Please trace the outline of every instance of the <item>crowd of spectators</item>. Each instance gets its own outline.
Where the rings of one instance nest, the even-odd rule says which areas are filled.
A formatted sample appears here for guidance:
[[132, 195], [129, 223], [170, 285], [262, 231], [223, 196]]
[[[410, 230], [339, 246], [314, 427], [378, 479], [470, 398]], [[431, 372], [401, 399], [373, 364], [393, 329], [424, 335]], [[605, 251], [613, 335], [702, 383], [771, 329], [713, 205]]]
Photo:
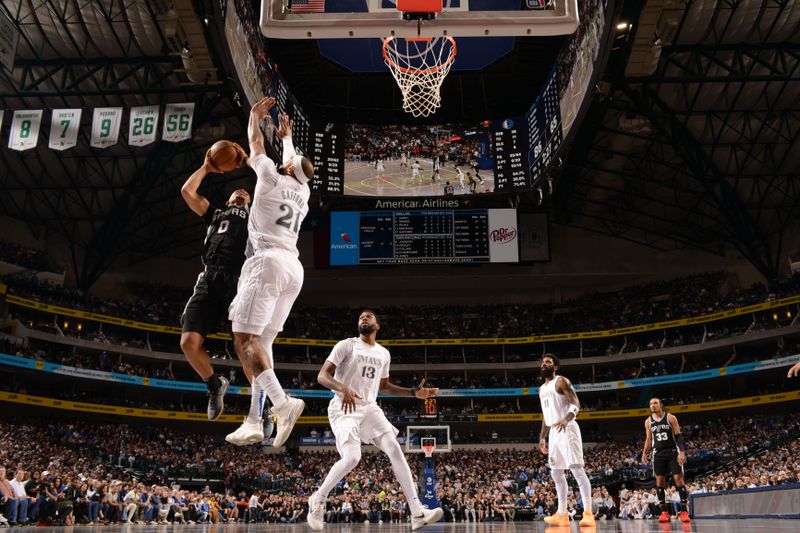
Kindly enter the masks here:
[[31, 270], [35, 272], [54, 271], [47, 256], [43, 250], [21, 246], [20, 245], [0, 240], [0, 261], [8, 263]]
[[[560, 304], [457, 306], [382, 307], [378, 310], [382, 319], [382, 338], [425, 338], [510, 337], [619, 328], [718, 312], [800, 293], [800, 273], [777, 283], [769, 289], [760, 283], [745, 289], [724, 291], [726, 276], [721, 272], [705, 274], [633, 286], [615, 292], [589, 294]], [[42, 302], [158, 324], [179, 326], [179, 317], [189, 293], [188, 289], [168, 290], [164, 287], [132, 288], [138, 295], [125, 301], [96, 298], [77, 290], [14, 281], [9, 288], [10, 292]], [[337, 339], [353, 333], [358, 309], [309, 307], [296, 305], [281, 334], [288, 337]], [[675, 345], [701, 341], [700, 337], [687, 339], [679, 332], [669, 343]], [[627, 351], [659, 347], [662, 343], [654, 341], [649, 345], [625, 347]], [[712, 326], [710, 336], [725, 336], [724, 327], [717, 332]], [[607, 351], [614, 353], [615, 347], [610, 346]]]
[[[308, 497], [337, 458], [335, 451], [267, 453], [258, 446], [237, 449], [211, 436], [154, 427], [28, 419], [0, 421], [0, 484], [3, 516], [13, 524], [37, 520], [43, 524], [55, 520], [68, 525], [77, 522], [200, 522], [249, 521], [296, 522], [305, 520]], [[457, 449], [448, 454], [437, 454], [437, 491], [448, 519], [460, 521], [535, 519], [554, 512], [555, 496], [544, 456], [536, 450], [510, 449]], [[699, 478], [690, 486], [693, 491], [710, 491], [798, 482], [800, 468], [794, 458], [800, 449], [800, 422], [780, 415], [727, 418], [724, 439], [718, 432], [719, 421], [684, 426], [689, 462], [702, 462], [713, 455], [737, 465]], [[390, 521], [407, 519], [407, 507], [384, 454], [370, 455], [335, 488], [329, 499], [326, 515], [329, 521]], [[601, 484], [615, 476], [636, 480], [635, 472], [649, 468], [639, 463], [642, 442], [640, 438], [624, 442], [601, 442], [586, 449], [586, 466], [595, 486], [592, 503], [594, 511], [605, 518], [647, 518], [656, 516], [652, 491], [631, 491], [626, 488], [613, 495]], [[196, 479], [201, 486], [210, 478], [217, 489], [193, 489], [177, 485], [177, 479]], [[569, 513], [580, 515], [584, 507], [576, 490], [571, 490]], [[408, 455], [413, 472], [418, 471], [420, 456]]]

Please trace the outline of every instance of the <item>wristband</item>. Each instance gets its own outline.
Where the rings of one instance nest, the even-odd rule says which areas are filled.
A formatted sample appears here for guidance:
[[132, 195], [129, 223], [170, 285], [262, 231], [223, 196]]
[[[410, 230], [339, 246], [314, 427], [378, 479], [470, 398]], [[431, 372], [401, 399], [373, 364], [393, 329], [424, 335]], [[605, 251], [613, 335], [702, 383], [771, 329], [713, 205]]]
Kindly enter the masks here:
[[419, 391], [419, 387], [418, 386], [414, 386], [410, 388], [411, 394], [412, 397], [416, 397], [416, 393]]
[[574, 404], [570, 404], [568, 411], [574, 415], [576, 418], [580, 410], [579, 407], [575, 406]]

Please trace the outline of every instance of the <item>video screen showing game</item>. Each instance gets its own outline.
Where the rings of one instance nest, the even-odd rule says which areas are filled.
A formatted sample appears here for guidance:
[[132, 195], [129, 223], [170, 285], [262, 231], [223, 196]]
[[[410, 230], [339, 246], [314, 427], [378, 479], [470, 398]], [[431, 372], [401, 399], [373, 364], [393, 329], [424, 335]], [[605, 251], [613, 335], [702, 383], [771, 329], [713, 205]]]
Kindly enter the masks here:
[[346, 125], [345, 150], [344, 194], [354, 196], [397, 197], [461, 196], [495, 193], [495, 167], [490, 124], [486, 122], [469, 127], [451, 125]]

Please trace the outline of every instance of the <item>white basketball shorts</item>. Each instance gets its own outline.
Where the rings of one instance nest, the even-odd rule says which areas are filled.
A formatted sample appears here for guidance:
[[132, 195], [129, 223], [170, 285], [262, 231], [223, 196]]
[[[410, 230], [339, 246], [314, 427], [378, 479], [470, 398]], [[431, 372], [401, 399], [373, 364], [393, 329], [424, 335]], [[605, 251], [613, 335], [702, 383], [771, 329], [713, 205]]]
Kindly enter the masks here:
[[301, 290], [304, 278], [304, 270], [297, 256], [288, 250], [274, 248], [260, 251], [246, 260], [242, 268], [237, 287], [237, 293], [229, 308], [229, 315], [234, 333], [246, 333], [261, 336], [266, 330], [281, 331], [295, 301]]
[[332, 431], [335, 435], [337, 450], [341, 451], [341, 446], [346, 442], [351, 439], [370, 444], [374, 444], [373, 440], [385, 433], [391, 433], [395, 436], [400, 432], [387, 419], [384, 412], [377, 403], [357, 404], [355, 411], [345, 414], [338, 396], [334, 396], [328, 407], [328, 415]]
[[573, 420], [566, 427], [563, 431], [559, 431], [555, 428], [551, 428], [549, 432], [548, 453], [548, 466], [552, 469], [568, 469], [574, 466], [583, 466], [584, 462], [581, 432], [577, 423]]

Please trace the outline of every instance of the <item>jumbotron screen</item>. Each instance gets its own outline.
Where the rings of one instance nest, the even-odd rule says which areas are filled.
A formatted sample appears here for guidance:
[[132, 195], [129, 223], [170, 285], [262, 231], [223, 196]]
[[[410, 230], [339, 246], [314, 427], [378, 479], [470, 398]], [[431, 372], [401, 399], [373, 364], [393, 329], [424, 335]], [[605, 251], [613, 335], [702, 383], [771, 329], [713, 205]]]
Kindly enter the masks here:
[[516, 209], [472, 209], [466, 210], [363, 211], [331, 212], [330, 261], [331, 266], [424, 263], [513, 263], [519, 261], [519, 241]]
[[526, 152], [528, 148], [527, 122], [522, 117], [477, 123], [472, 125], [347, 125], [345, 134], [343, 195], [375, 197], [421, 197], [474, 195], [530, 188]]

